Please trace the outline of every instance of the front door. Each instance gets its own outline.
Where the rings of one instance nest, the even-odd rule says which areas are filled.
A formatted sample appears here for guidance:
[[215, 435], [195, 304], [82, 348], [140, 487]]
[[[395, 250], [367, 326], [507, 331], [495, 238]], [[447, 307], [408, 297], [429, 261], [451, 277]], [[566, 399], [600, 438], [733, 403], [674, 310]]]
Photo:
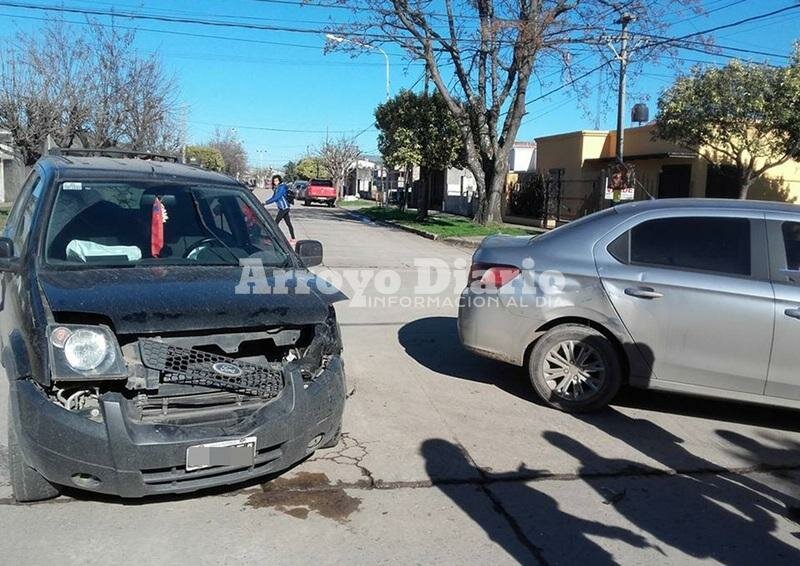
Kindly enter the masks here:
[[684, 198], [690, 196], [691, 164], [672, 164], [662, 166], [659, 176], [658, 198]]
[[661, 210], [648, 213], [630, 221], [623, 233], [611, 234], [599, 243], [595, 253], [602, 283], [620, 317], [643, 356], [650, 362], [654, 379], [689, 385], [761, 394], [765, 387], [773, 327], [773, 291], [767, 272], [766, 258], [765, 227], [763, 216], [744, 217], [710, 209], [688, 216], [686, 212]]
[[775, 330], [772, 354], [765, 394], [770, 396], [800, 400], [800, 354], [798, 350], [800, 343], [800, 216], [787, 214], [768, 213], [767, 219], [772, 275], [775, 292]]

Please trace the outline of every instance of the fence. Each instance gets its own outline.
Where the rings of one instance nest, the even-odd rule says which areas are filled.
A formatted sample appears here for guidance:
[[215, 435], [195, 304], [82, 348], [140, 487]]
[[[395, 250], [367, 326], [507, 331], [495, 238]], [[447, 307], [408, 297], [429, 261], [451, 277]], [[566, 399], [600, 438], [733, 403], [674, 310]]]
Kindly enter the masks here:
[[557, 177], [545, 176], [537, 172], [510, 174], [506, 196], [506, 216], [530, 220], [541, 226], [548, 226], [576, 219], [601, 209], [603, 204], [599, 180], [570, 180]]

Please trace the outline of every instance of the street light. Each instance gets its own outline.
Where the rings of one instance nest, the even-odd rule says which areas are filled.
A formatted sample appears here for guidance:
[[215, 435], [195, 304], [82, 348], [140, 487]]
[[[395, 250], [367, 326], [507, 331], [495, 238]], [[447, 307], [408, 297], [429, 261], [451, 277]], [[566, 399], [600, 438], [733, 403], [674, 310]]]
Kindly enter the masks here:
[[263, 176], [264, 171], [263, 166], [263, 158], [267, 151], [266, 149], [257, 149], [256, 152], [258, 154], [259, 158], [259, 168], [258, 172], [257, 177], [262, 176]]
[[387, 53], [382, 48], [364, 43], [359, 41], [346, 38], [329, 33], [325, 35], [328, 40], [338, 43], [351, 43], [367, 49], [377, 50], [384, 56], [385, 62], [385, 69], [386, 77], [385, 81], [386, 97], [387, 101], [390, 97], [390, 76], [389, 59]]

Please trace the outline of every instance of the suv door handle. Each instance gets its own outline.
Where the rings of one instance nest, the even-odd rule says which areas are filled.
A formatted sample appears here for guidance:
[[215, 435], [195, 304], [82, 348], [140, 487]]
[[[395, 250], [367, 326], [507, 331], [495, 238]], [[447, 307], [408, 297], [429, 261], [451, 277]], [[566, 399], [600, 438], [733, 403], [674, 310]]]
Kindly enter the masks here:
[[784, 312], [786, 316], [797, 319], [800, 319], [800, 308], [789, 308], [784, 311]]
[[634, 288], [627, 288], [624, 290], [625, 294], [633, 297], [645, 299], [657, 299], [663, 297], [663, 294], [649, 287], [638, 287]]

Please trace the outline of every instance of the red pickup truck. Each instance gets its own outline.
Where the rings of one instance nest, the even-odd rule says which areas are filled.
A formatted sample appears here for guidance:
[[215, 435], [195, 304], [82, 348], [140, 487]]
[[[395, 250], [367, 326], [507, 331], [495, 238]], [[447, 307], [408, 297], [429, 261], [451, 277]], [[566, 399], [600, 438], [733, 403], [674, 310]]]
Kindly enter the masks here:
[[305, 206], [309, 205], [313, 202], [325, 203], [330, 207], [334, 207], [337, 196], [337, 191], [330, 179], [310, 179], [300, 198]]

